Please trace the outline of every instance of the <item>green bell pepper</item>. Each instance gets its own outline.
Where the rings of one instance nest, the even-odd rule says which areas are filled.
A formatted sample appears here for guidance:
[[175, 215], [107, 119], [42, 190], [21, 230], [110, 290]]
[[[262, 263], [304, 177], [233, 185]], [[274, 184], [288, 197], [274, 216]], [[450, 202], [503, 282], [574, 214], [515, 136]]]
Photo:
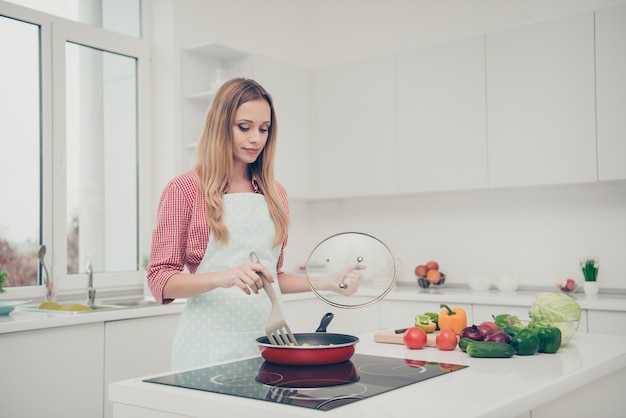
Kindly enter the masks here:
[[502, 314], [498, 315], [492, 315], [494, 322], [499, 329], [501, 329], [508, 325], [509, 325], [508, 318], [512, 315], [508, 314]]
[[507, 325], [500, 329], [512, 338], [516, 336], [522, 328], [519, 328], [515, 326], [509, 325]]
[[432, 312], [427, 312], [423, 314], [429, 317], [430, 317], [431, 321], [437, 324], [436, 330], [439, 330], [438, 321], [438, 313]]
[[522, 329], [511, 339], [511, 345], [515, 349], [515, 353], [519, 355], [532, 355], [538, 352], [540, 347], [540, 340], [537, 334], [533, 330], [529, 329]]
[[539, 337], [540, 343], [539, 353], [556, 353], [561, 345], [561, 332], [559, 328], [553, 327], [543, 327], [535, 329], [535, 333]]
[[416, 315], [415, 320], [415, 327], [417, 327], [421, 328], [427, 333], [431, 333], [435, 331], [437, 327], [437, 324], [431, 320], [431, 317], [427, 315]]

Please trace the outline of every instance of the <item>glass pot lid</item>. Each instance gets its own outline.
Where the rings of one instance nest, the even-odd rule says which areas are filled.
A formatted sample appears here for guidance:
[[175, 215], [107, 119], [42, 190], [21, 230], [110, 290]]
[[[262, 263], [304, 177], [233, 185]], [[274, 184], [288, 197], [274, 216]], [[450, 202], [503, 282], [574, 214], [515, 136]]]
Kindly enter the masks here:
[[[305, 266], [305, 272], [309, 285], [318, 298], [333, 306], [343, 308], [354, 308], [367, 306], [380, 300], [389, 293], [395, 284], [397, 272], [394, 258], [390, 250], [383, 242], [368, 234], [356, 232], [345, 232], [328, 237], [317, 245], [310, 254]], [[356, 292], [348, 296], [341, 293], [343, 283], [338, 283], [339, 289], [333, 290], [322, 290], [315, 287], [313, 277], [334, 274], [352, 265], [357, 266], [362, 266], [363, 278]]]

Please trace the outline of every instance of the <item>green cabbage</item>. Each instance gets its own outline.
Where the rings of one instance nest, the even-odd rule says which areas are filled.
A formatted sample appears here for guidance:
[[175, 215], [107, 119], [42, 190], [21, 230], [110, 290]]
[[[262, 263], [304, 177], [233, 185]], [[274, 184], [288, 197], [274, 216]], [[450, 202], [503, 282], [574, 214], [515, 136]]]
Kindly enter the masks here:
[[581, 318], [581, 311], [579, 303], [569, 296], [559, 292], [543, 292], [538, 294], [529, 312], [531, 320], [529, 327], [533, 328], [544, 327], [556, 327], [560, 329], [562, 334], [562, 345], [570, 340], [578, 328], [579, 322]]
[[534, 321], [550, 322], [579, 321], [581, 318], [581, 311], [580, 306], [576, 300], [566, 294], [558, 292], [541, 292], [536, 297], [529, 311], [530, 318]]

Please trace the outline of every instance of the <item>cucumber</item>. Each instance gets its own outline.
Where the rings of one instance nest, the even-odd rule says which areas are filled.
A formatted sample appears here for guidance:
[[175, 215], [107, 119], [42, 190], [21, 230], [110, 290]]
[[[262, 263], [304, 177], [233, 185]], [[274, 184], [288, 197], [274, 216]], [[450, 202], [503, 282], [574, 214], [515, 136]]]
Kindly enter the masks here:
[[509, 358], [513, 356], [515, 349], [509, 344], [494, 342], [476, 341], [468, 343], [466, 350], [467, 354], [472, 357], [487, 358]]
[[477, 342], [477, 341], [467, 338], [461, 338], [458, 345], [461, 351], [466, 352], [467, 346], [472, 343]]

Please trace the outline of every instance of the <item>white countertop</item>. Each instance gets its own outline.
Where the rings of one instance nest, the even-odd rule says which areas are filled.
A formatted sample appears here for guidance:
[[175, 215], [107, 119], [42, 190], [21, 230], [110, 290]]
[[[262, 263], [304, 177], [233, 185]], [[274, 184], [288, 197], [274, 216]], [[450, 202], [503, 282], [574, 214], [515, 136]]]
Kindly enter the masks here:
[[[478, 291], [473, 291], [465, 287], [447, 287], [422, 289], [416, 285], [401, 283], [396, 286], [385, 296], [384, 300], [411, 301], [440, 303], [444, 301], [449, 304], [481, 304], [490, 305], [531, 306], [537, 294], [543, 291], [556, 291], [555, 288], [524, 290], [524, 289], [513, 292], [502, 292], [498, 290]], [[586, 296], [583, 292], [577, 292], [569, 295], [577, 300], [582, 309], [606, 310], [626, 312], [626, 294], [620, 293], [603, 293], [593, 297]], [[310, 294], [283, 295], [284, 300], [294, 300], [310, 298]], [[378, 296], [363, 288], [358, 294], [370, 297]]]
[[[65, 313], [46, 313], [26, 311], [19, 306], [8, 315], [0, 315], [0, 334], [7, 333], [81, 324], [179, 313], [183, 311], [185, 306], [184, 300], [177, 301], [172, 304], [99, 311], [95, 312], [71, 314]], [[522, 290], [508, 293], [495, 290], [485, 291], [472, 291], [466, 288], [454, 287], [446, 287], [435, 289], [423, 289], [403, 283], [397, 286], [384, 298], [388, 301], [434, 302], [438, 304], [444, 301], [449, 304], [474, 304], [497, 305], [524, 306], [530, 307], [536, 295], [541, 290]], [[572, 296], [578, 301], [582, 309], [590, 309], [626, 312], [626, 294], [601, 294], [592, 298], [587, 297], [582, 293], [576, 293]], [[302, 300], [316, 298], [311, 292], [307, 293], [283, 296], [285, 301]], [[362, 289], [359, 293], [369, 297], [378, 296], [373, 294], [369, 294], [367, 289]]]
[[[142, 377], [114, 383], [109, 387], [109, 399], [117, 403], [185, 416], [204, 417], [225, 416], [236, 411], [237, 416], [273, 417], [281, 416], [330, 418], [342, 416], [377, 417], [417, 416], [440, 417], [497, 417], [518, 416], [567, 394], [613, 372], [623, 372], [626, 367], [626, 337], [584, 334], [578, 334], [556, 354], [538, 354], [531, 356], [517, 356], [507, 359], [484, 359], [472, 358], [458, 349], [446, 352], [433, 348], [410, 350], [401, 345], [374, 343], [373, 334], [362, 335], [357, 347], [357, 353], [391, 357], [470, 365], [469, 367], [324, 412], [288, 405], [142, 382]], [[593, 398], [586, 401], [593, 403]]]
[[168, 305], [149, 305], [145, 306], [77, 313], [65, 312], [53, 313], [48, 311], [44, 312], [38, 312], [26, 309], [26, 307], [38, 306], [38, 303], [17, 306], [15, 310], [8, 315], [0, 315], [0, 334], [14, 332], [78, 325], [97, 322], [102, 322], [179, 313], [183, 311], [185, 307], [184, 299], [179, 302], [172, 303]]

